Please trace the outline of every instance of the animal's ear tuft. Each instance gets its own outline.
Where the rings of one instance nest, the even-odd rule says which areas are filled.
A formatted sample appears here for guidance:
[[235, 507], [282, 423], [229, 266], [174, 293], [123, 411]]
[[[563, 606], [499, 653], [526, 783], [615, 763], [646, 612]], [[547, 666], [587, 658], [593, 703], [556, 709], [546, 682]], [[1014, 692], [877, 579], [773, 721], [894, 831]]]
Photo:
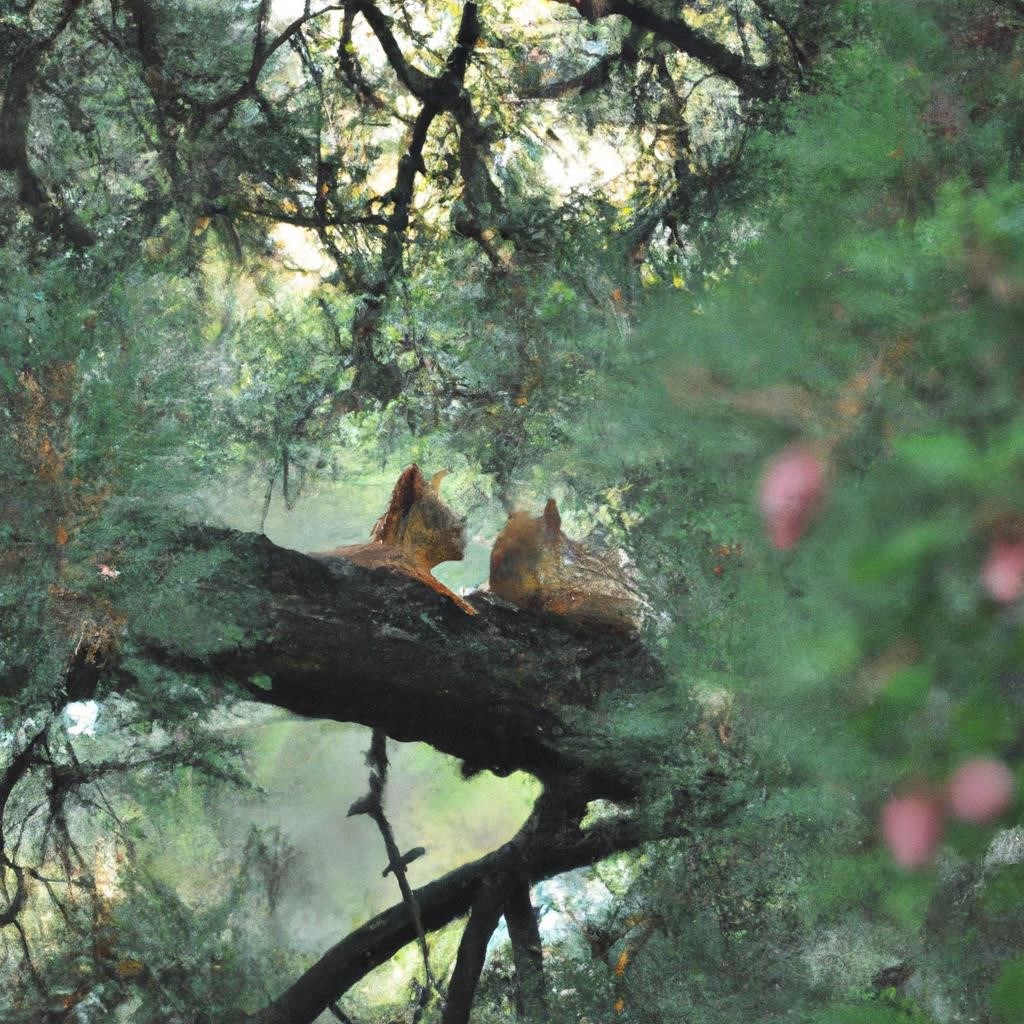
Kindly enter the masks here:
[[561, 519], [555, 499], [548, 499], [543, 512], [543, 521], [546, 532], [552, 537], [557, 537], [561, 531]]
[[435, 493], [439, 493], [440, 486], [445, 477], [449, 474], [450, 469], [446, 468], [437, 473], [431, 478], [430, 487]]
[[394, 487], [388, 509], [374, 527], [371, 536], [373, 540], [385, 543], [392, 543], [397, 536], [399, 524], [408, 514], [413, 504], [422, 497], [428, 487], [418, 466], [414, 463], [405, 469], [400, 475]]

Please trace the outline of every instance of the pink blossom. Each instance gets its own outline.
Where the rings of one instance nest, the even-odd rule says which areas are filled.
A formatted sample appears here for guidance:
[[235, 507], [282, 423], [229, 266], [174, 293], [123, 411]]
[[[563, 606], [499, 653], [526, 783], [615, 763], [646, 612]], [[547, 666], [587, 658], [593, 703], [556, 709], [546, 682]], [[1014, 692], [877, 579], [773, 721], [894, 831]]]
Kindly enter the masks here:
[[825, 469], [822, 459], [808, 448], [793, 444], [775, 456], [768, 465], [762, 477], [759, 490], [759, 506], [770, 542], [776, 549], [785, 550], [792, 548], [803, 534], [819, 508], [825, 496]]
[[928, 794], [917, 792], [895, 797], [887, 802], [881, 813], [881, 831], [885, 843], [896, 862], [906, 868], [918, 868], [927, 863], [932, 857], [941, 839], [943, 831], [943, 813], [939, 802]]
[[1014, 795], [1014, 781], [1011, 771], [1004, 762], [994, 759], [980, 758], [962, 762], [950, 779], [947, 790], [949, 806], [955, 816], [966, 821], [980, 824], [989, 822], [1000, 816], [1012, 803]]
[[981, 581], [984, 588], [992, 598], [1001, 603], [1010, 603], [1016, 601], [1024, 591], [1024, 542], [998, 540], [993, 542], [981, 571]]

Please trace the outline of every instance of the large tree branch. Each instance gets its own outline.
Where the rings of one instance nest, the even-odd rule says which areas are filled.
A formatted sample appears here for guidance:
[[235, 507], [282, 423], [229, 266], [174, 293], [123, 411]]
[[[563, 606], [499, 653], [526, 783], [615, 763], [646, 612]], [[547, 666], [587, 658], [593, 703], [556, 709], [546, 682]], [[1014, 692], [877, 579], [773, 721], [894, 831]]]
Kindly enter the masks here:
[[[112, 590], [128, 619], [128, 649], [157, 663], [188, 671], [233, 678], [257, 699], [301, 714], [378, 727], [397, 740], [419, 740], [466, 761], [472, 768], [492, 768], [503, 775], [521, 769], [560, 786], [571, 782], [592, 797], [633, 799], [655, 768], [652, 757], [681, 764], [677, 737], [665, 738], [665, 750], [657, 750], [651, 737], [616, 737], [605, 704], [627, 700], [654, 716], [664, 712], [663, 673], [639, 640], [582, 632], [557, 619], [544, 620], [504, 606], [481, 594], [471, 598], [481, 613], [469, 618], [448, 598], [407, 577], [369, 571], [337, 558], [318, 559], [279, 547], [258, 535], [194, 528], [176, 539], [174, 552], [162, 552], [159, 565], [128, 567]], [[188, 574], [185, 588], [152, 585], [149, 574]], [[208, 552], [209, 570], [196, 578], [193, 564], [199, 552]]]
[[749, 64], [737, 53], [687, 24], [681, 17], [669, 18], [635, 0], [557, 0], [575, 8], [591, 22], [611, 15], [619, 15], [628, 19], [633, 25], [650, 31], [660, 39], [672, 44], [681, 52], [693, 57], [730, 80], [744, 93], [766, 99], [773, 93], [776, 75], [772, 68]]
[[479, 887], [471, 909], [469, 918], [461, 938], [452, 975], [449, 984], [442, 1024], [468, 1024], [480, 976], [485, 965], [487, 946], [499, 922], [501, 914], [500, 879], [492, 878], [483, 881]]
[[446, 62], [446, 70], [441, 80], [461, 88], [472, 53], [480, 34], [480, 27], [478, 15], [478, 6], [475, 0], [468, 0], [463, 6], [459, 27], [457, 31], [455, 44]]
[[[530, 771], [546, 784], [534, 814], [511, 843], [419, 890], [342, 940], [252, 1020], [252, 1024], [302, 1024], [313, 1021], [362, 977], [408, 943], [478, 907], [455, 992], [460, 1021], [472, 1002], [488, 929], [503, 906], [517, 947], [517, 973], [530, 1015], [543, 1015], [542, 972], [526, 886], [644, 842], [718, 821], [737, 807], [742, 787], [727, 788], [725, 772], [686, 744], [674, 700], [662, 687], [662, 671], [639, 640], [576, 630], [559, 618], [541, 619], [476, 594], [477, 615], [469, 617], [448, 598], [405, 576], [367, 570], [338, 558], [310, 556], [277, 547], [262, 536], [191, 527], [148, 562], [126, 567], [117, 581], [126, 620], [125, 654], [189, 672], [234, 678], [255, 698], [307, 715], [366, 724], [402, 740], [422, 740], [477, 767]], [[588, 803], [602, 796], [635, 806], [633, 812], [582, 830], [579, 824]], [[646, 722], [640, 733], [619, 727], [617, 710], [629, 707], [629, 720]], [[112, 671], [124, 688], [133, 684], [128, 659]], [[642, 797], [657, 793], [657, 813], [647, 813]], [[485, 885], [496, 887], [497, 908], [481, 896]], [[399, 860], [397, 847], [389, 850], [389, 862]]]
[[373, 32], [389, 63], [402, 85], [413, 95], [422, 102], [429, 103], [437, 87], [437, 80], [428, 75], [413, 65], [405, 58], [397, 39], [391, 30], [390, 19], [369, 0], [352, 0], [350, 7], [361, 14]]
[[[135, 682], [132, 670], [140, 659], [193, 674], [234, 679], [255, 698], [303, 714], [370, 725], [398, 739], [423, 741], [479, 767], [533, 772], [546, 786], [532, 818], [510, 844], [431, 883], [339, 942], [251, 1021], [255, 1024], [300, 1024], [313, 1021], [354, 983], [418, 936], [411, 904], [417, 907], [426, 934], [469, 912], [485, 883], [496, 884], [507, 908], [509, 879], [523, 887], [511, 911], [524, 960], [522, 974], [534, 1012], [541, 1012], [540, 974], [525, 902], [525, 886], [653, 839], [704, 828], [733, 812], [743, 798], [741, 786], [726, 787], [719, 756], [695, 751], [686, 741], [676, 700], [663, 686], [662, 671], [639, 640], [575, 630], [560, 618], [541, 619], [475, 595], [479, 615], [468, 617], [450, 599], [405, 576], [367, 570], [337, 558], [311, 556], [275, 546], [263, 536], [202, 527], [189, 527], [158, 544], [159, 531], [141, 517], [125, 540], [121, 576], [101, 584], [124, 622], [120, 660], [108, 666], [105, 677], [127, 691]], [[634, 811], [582, 830], [579, 824], [587, 804], [600, 796], [634, 805]], [[646, 723], [641, 732], [621, 727], [619, 712], [628, 708], [628, 721]], [[479, 956], [466, 957], [467, 1000]], [[151, 538], [143, 547], [133, 540], [136, 535]], [[485, 931], [491, 910], [478, 921]]]
[[543, 967], [542, 944], [535, 909], [531, 900], [529, 879], [523, 874], [517, 874], [510, 881], [504, 907], [504, 914], [512, 947], [516, 976], [517, 1006], [518, 1015], [531, 1024], [544, 1024], [548, 1019], [546, 992]]
[[343, 78], [349, 85], [360, 104], [372, 109], [384, 109], [386, 105], [376, 93], [366, 78], [359, 60], [356, 54], [352, 39], [352, 30], [356, 11], [348, 5], [344, 13], [341, 33], [338, 43], [337, 56], [338, 66]]

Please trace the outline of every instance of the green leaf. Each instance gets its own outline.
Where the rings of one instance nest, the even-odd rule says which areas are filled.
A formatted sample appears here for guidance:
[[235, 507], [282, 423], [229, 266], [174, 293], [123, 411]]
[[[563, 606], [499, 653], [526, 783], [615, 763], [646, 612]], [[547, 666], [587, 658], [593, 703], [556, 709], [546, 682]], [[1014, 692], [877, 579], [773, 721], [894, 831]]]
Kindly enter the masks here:
[[1007, 1024], [1018, 1024], [1024, 1017], [1024, 956], [1018, 956], [1004, 965], [999, 977], [990, 991], [991, 1006], [999, 1018]]
[[994, 473], [1001, 474], [1011, 471], [1015, 463], [1019, 462], [1024, 456], [1024, 419], [1019, 419], [1009, 426], [1002, 437], [991, 446], [986, 459], [987, 467]]
[[919, 874], [904, 877], [885, 893], [882, 901], [885, 912], [904, 929], [915, 931], [923, 925], [936, 883], [932, 874]]
[[923, 704], [929, 693], [934, 672], [930, 665], [918, 664], [906, 667], [894, 673], [884, 689], [884, 701], [891, 709], [903, 711], [915, 709]]
[[928, 480], [937, 484], [971, 483], [977, 480], [982, 466], [977, 452], [961, 434], [948, 434], [921, 435], [894, 439], [893, 446], [896, 455]]
[[959, 706], [954, 722], [955, 727], [953, 737], [956, 749], [965, 755], [980, 754], [1002, 747], [1014, 738], [1015, 726], [1008, 709], [995, 692], [988, 687], [979, 687], [968, 699]]
[[879, 548], [866, 549], [854, 557], [850, 569], [851, 580], [856, 583], [869, 583], [892, 579], [904, 573], [914, 570], [923, 562], [943, 549], [952, 547], [961, 542], [964, 536], [964, 530], [959, 520], [945, 519], [915, 523], [902, 530]]
[[[989, 915], [1004, 915], [1010, 913], [1019, 913], [1024, 907], [1024, 865], [1010, 864], [1001, 866], [989, 873], [986, 877], [982, 894], [983, 905]], [[988, 837], [987, 833], [982, 833], [987, 841]]]

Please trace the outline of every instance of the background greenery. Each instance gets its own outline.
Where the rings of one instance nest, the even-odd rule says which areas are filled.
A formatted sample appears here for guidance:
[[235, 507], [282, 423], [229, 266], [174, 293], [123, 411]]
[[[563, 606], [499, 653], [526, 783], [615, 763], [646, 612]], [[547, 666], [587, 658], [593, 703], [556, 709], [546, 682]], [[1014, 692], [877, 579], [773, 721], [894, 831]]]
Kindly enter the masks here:
[[[5, 828], [39, 869], [26, 914], [0, 931], [3, 1019], [108, 1021], [221, 1019], [263, 1003], [293, 976], [329, 930], [300, 911], [313, 874], [337, 910], [335, 934], [396, 898], [346, 865], [385, 858], [341, 816], [363, 781], [358, 733], [278, 722], [204, 683], [145, 670], [142, 690], [101, 701], [95, 727], [76, 735], [61, 688], [67, 591], [85, 596], [92, 625], [103, 629], [104, 567], [148, 566], [183, 517], [225, 522], [310, 551], [366, 536], [401, 466], [451, 467], [446, 499], [469, 517], [470, 556], [446, 578], [453, 587], [483, 583], [489, 546], [507, 511], [558, 497], [568, 534], [629, 552], [650, 605], [644, 636], [670, 670], [680, 742], [728, 747], [755, 781], [741, 816], [539, 888], [553, 1021], [1004, 1022], [1024, 1020], [1024, 841], [1017, 804], [990, 825], [950, 825], [932, 862], [916, 872], [895, 866], [876, 825], [886, 799], [911, 790], [937, 791], [966, 757], [1000, 757], [1021, 780], [1021, 607], [986, 595], [979, 574], [992, 543], [1024, 534], [1024, 188], [1022, 176], [1024, 10], [1012, 2], [697, 3], [664, 11], [766, 66], [786, 47], [766, 8], [815, 44], [797, 76], [756, 101], [662, 40], [637, 38], [628, 19], [586, 18], [559, 4], [492, 3], [466, 79], [488, 142], [460, 153], [454, 120], [431, 132], [401, 261], [388, 263], [386, 231], [359, 218], [381, 207], [407, 144], [411, 109], [384, 58], [357, 29], [337, 59], [342, 14], [313, 20], [268, 63], [258, 91], [222, 117], [195, 115], [248, 73], [253, 3], [159, 3], [160, 72], [117, 3], [78, 10], [36, 80], [28, 155], [92, 240], [44, 230], [15, 170], [0, 164], [0, 385], [3, 407], [0, 639], [2, 738], [8, 764], [45, 720], [60, 764], [108, 765], [77, 785], [29, 776], [5, 803]], [[395, 819], [408, 840], [429, 839], [422, 879], [502, 841], [527, 813], [529, 780], [465, 780], [413, 750], [396, 759]], [[827, 466], [828, 500], [793, 550], [775, 551], [765, 538], [755, 499], [766, 463], [793, 440], [814, 446]], [[407, 53], [429, 73], [440, 74], [461, 13], [459, 6], [388, 8]], [[411, 954], [347, 997], [353, 1020], [406, 1020], [417, 962]], [[510, 1020], [508, 949], [494, 948], [477, 1019]], [[56, 28], [65, 7], [27, 2], [1, 16], [6, 41]], [[640, 60], [611, 60], [600, 86], [542, 93], [617, 53], [642, 43]], [[384, 302], [369, 354], [353, 338], [368, 295]], [[67, 443], [52, 474], [40, 443], [57, 423]], [[615, 728], [642, 736], [652, 725], [616, 708]], [[440, 937], [434, 954], [451, 958], [456, 939]], [[324, 756], [297, 766], [297, 745]], [[279, 27], [303, 11], [267, 15]]]

